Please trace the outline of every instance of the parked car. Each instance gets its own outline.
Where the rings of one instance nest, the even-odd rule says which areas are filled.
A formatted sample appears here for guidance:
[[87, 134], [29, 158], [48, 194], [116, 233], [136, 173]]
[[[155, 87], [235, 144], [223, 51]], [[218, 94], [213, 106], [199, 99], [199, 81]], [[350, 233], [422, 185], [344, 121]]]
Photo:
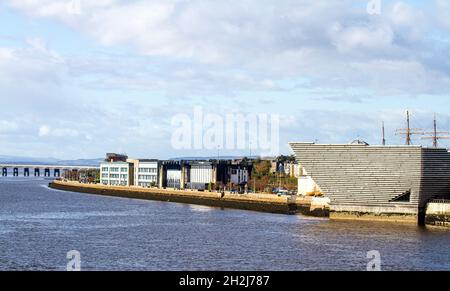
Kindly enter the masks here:
[[273, 188], [272, 191], [273, 194], [287, 194], [289, 191], [283, 188]]
[[277, 194], [280, 196], [283, 195], [293, 195], [291, 194], [290, 194], [288, 190], [279, 190]]

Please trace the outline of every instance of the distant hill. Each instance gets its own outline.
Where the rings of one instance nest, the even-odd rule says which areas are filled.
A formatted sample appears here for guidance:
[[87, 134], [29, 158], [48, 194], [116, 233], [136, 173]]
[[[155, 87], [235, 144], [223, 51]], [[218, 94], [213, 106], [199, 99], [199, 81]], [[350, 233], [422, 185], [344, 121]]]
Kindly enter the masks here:
[[102, 158], [94, 159], [87, 159], [65, 160], [61, 160], [53, 158], [40, 158], [24, 157], [10, 156], [0, 155], [0, 164], [27, 164], [34, 165], [38, 164], [43, 165], [51, 165], [72, 166], [70, 165], [79, 166], [98, 166], [103, 160]]
[[99, 158], [97, 159], [85, 159], [67, 160], [61, 160], [56, 163], [56, 165], [64, 165], [62, 166], [68, 165], [87, 166], [97, 166], [102, 162], [105, 160], [103, 158]]

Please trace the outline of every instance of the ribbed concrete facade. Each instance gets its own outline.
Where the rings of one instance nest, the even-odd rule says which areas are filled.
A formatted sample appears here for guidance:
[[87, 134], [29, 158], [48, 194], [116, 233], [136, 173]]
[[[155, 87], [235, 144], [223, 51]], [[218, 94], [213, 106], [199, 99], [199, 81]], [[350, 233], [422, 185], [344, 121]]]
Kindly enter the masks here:
[[[378, 146], [356, 145], [321, 145], [310, 143], [289, 143], [298, 161], [331, 201], [330, 207], [332, 212], [357, 212], [383, 214], [411, 214], [416, 215], [424, 209], [427, 201], [435, 197], [449, 197], [450, 191], [450, 156], [446, 149], [439, 149], [423, 148], [419, 146]], [[399, 197], [405, 197], [404, 193], [410, 193], [410, 197], [404, 201], [397, 201]]]

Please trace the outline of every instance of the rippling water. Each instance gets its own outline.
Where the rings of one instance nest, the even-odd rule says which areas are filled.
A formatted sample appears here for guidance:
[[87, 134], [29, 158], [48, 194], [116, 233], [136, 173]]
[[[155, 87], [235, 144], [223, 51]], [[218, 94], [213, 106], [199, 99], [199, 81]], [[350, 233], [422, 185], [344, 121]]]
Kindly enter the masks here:
[[114, 198], [59, 191], [47, 188], [48, 180], [0, 177], [0, 270], [65, 270], [67, 262], [66, 255], [69, 250], [78, 250], [81, 254], [81, 267], [85, 270], [365, 270], [368, 262], [367, 251], [378, 250], [381, 254], [383, 270], [450, 270], [450, 230], [380, 223], [340, 222], [294, 216], [280, 215], [171, 203]]

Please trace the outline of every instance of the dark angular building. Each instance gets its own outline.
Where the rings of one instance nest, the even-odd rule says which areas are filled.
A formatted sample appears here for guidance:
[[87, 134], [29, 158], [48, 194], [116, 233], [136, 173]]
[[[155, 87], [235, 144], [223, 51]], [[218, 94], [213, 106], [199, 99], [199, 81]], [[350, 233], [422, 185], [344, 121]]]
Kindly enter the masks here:
[[450, 198], [450, 154], [446, 149], [426, 148], [419, 146], [370, 146], [366, 144], [332, 145], [322, 145], [311, 143], [289, 143], [298, 162], [321, 189], [325, 196], [331, 199], [330, 207], [332, 216], [341, 213], [355, 214], [357, 217], [368, 213], [380, 216], [410, 216], [418, 218], [420, 223], [423, 218], [427, 202], [434, 198]]

